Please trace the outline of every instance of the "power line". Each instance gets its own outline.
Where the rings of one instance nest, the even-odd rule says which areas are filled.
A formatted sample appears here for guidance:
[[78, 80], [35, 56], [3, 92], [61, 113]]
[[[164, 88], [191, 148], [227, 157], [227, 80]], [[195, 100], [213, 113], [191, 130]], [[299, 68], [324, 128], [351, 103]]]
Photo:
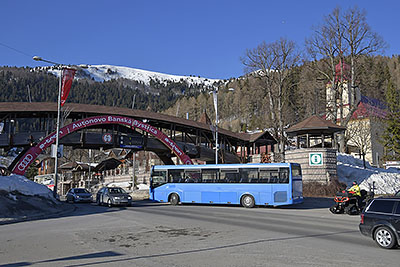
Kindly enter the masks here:
[[33, 56], [26, 53], [17, 49], [12, 47], [0, 42], [0, 46], [1, 45], [5, 47], [21, 54], [29, 57], [32, 58]]

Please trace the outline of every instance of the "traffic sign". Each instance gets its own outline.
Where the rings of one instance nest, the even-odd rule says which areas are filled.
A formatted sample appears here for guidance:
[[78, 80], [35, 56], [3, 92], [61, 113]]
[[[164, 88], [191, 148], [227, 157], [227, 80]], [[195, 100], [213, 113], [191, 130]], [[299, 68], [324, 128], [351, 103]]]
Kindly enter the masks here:
[[104, 133], [106, 134], [103, 134], [102, 139], [104, 142], [105, 143], [110, 144], [112, 141], [112, 134], [108, 133]]
[[323, 165], [323, 154], [321, 153], [309, 153], [309, 165], [312, 166], [319, 166]]

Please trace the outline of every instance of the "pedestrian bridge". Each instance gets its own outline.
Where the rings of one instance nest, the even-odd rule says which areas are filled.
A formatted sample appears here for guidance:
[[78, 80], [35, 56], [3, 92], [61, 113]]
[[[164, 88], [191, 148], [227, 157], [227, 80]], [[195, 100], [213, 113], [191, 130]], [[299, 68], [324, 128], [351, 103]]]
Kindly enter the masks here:
[[[177, 156], [180, 151], [192, 159], [196, 159], [211, 163], [215, 162], [215, 127], [209, 124], [154, 112], [124, 108], [84, 104], [69, 103], [64, 105], [61, 113], [62, 121], [61, 129], [65, 128], [65, 132], [60, 136], [60, 144], [76, 148], [93, 149], [125, 148], [135, 150], [145, 150], [155, 152], [165, 164], [173, 164], [171, 158]], [[53, 143], [52, 133], [56, 130], [57, 104], [46, 102], [1, 102], [0, 107], [0, 148], [7, 149], [14, 147], [25, 147], [24, 153], [42, 142]], [[268, 132], [262, 132], [254, 134], [236, 133], [218, 127], [218, 145], [219, 149], [218, 158], [218, 163], [231, 163], [246, 162], [248, 154], [255, 153], [265, 146], [273, 146], [276, 142]], [[88, 123], [89, 118], [97, 118], [96, 123]], [[168, 138], [163, 139], [152, 131], [156, 131]], [[186, 164], [182, 160], [181, 164]]]

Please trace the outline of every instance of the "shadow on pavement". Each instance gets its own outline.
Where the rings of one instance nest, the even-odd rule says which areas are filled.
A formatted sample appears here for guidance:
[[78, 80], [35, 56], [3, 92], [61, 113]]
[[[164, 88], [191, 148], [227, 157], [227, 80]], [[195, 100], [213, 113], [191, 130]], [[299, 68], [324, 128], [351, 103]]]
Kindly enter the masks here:
[[305, 197], [303, 203], [294, 205], [287, 206], [283, 206], [280, 208], [287, 209], [305, 209], [303, 210], [310, 209], [318, 209], [327, 208], [327, 209], [335, 204], [333, 198], [317, 197]]
[[[58, 203], [48, 201], [41, 198], [29, 196], [24, 196], [23, 201], [8, 201], [10, 202], [1, 201], [0, 225], [29, 221], [75, 216], [79, 216], [103, 213], [116, 212], [130, 208], [130, 207], [120, 206], [114, 206], [110, 208], [105, 206], [99, 206], [95, 203], [76, 203], [72, 204], [62, 201], [56, 202]], [[165, 203], [159, 203], [148, 200], [138, 200], [131, 203], [131, 207], [143, 207], [166, 205]], [[32, 203], [36, 203], [36, 205], [32, 205]]]
[[35, 262], [21, 262], [6, 264], [0, 265], [0, 267], [18, 267], [34, 265], [34, 264], [47, 263], [63, 261], [78, 260], [86, 259], [107, 258], [111, 257], [122, 256], [123, 254], [118, 253], [111, 251], [103, 251], [105, 252], [92, 253], [74, 256], [68, 257], [59, 258], [41, 261]]
[[52, 218], [68, 217], [77, 216], [90, 215], [104, 213], [112, 213], [121, 211], [132, 208], [139, 207], [143, 207], [158, 206], [167, 205], [164, 203], [159, 203], [148, 200], [139, 200], [134, 202], [129, 206], [115, 206], [111, 207], [104, 206], [100, 206], [95, 203], [78, 203], [72, 204], [64, 203], [64, 205], [73, 206], [74, 210], [75, 211], [64, 214], [60, 214], [59, 216], [52, 216]]

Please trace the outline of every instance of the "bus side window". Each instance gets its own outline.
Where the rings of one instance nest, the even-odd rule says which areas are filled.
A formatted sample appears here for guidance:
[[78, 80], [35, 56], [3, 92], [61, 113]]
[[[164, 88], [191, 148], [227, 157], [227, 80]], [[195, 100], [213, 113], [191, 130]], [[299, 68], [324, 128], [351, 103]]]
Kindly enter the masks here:
[[153, 187], [156, 187], [164, 184], [167, 183], [167, 179], [166, 171], [154, 171], [152, 174], [152, 183]]
[[236, 173], [231, 173], [229, 174], [231, 182], [234, 183], [238, 183], [239, 181], [239, 179], [240, 177], [238, 172], [234, 172]]
[[172, 183], [180, 183], [184, 182], [184, 172], [181, 170], [169, 170], [169, 182]]
[[249, 169], [245, 168], [247, 169], [241, 169], [240, 172], [240, 183], [258, 183], [258, 169]]
[[289, 169], [287, 168], [281, 168], [279, 172], [280, 176], [279, 179], [279, 183], [289, 183]]
[[227, 175], [226, 174], [228, 173], [224, 172], [221, 171], [219, 178], [218, 183], [228, 183]]
[[217, 170], [203, 170], [202, 173], [202, 182], [205, 183], [215, 183], [213, 182], [217, 181]]
[[198, 171], [185, 171], [185, 182], [188, 183], [199, 183], [200, 181], [200, 172]]
[[270, 181], [270, 171], [268, 170], [260, 170], [259, 173], [259, 183], [269, 183]]
[[270, 183], [278, 183], [279, 181], [279, 171], [277, 170], [270, 170], [270, 175], [271, 173], [270, 179]]
[[301, 167], [297, 165], [292, 165], [292, 176], [301, 176]]
[[237, 171], [233, 170], [221, 170], [220, 177], [220, 182], [223, 183], [237, 183], [239, 179], [239, 173]]

